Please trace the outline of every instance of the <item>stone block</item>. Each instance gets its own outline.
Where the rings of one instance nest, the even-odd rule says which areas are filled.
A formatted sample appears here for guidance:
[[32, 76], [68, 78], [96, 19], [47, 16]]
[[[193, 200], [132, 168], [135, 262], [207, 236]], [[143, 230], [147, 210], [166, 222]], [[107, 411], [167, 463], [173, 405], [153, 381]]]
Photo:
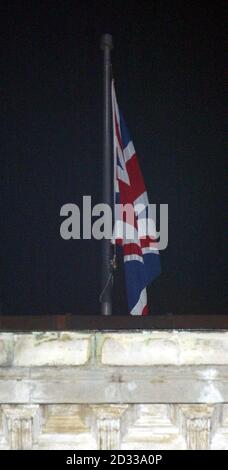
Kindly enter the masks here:
[[15, 366], [64, 366], [74, 366], [86, 364], [89, 360], [91, 352], [91, 347], [92, 335], [88, 334], [69, 332], [56, 333], [48, 332], [46, 333], [41, 333], [21, 334], [15, 335], [15, 340], [13, 364]]
[[8, 366], [11, 364], [13, 351], [13, 334], [9, 333], [1, 333], [0, 336], [0, 366]]
[[99, 346], [97, 353], [98, 359], [101, 363], [106, 365], [127, 366], [173, 365], [177, 366], [182, 365], [224, 365], [228, 364], [228, 332], [190, 332], [170, 331], [164, 332], [156, 331], [152, 332], [122, 333], [111, 333], [105, 334], [100, 337]]
[[138, 366], [161, 365], [178, 364], [178, 354], [179, 354], [177, 334], [162, 332], [142, 332], [138, 333], [116, 333], [104, 335], [104, 339], [101, 348], [101, 354], [100, 359], [102, 364], [124, 366]]

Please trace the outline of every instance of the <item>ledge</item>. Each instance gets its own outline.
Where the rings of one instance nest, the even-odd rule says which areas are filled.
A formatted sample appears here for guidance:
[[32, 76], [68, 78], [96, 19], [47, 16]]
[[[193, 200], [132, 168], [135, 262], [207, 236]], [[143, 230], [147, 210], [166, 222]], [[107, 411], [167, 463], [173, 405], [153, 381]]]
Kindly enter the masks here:
[[174, 315], [170, 314], [164, 315], [150, 315], [147, 317], [135, 317], [127, 315], [114, 315], [109, 317], [98, 315], [76, 315], [65, 313], [67, 314], [53, 315], [0, 315], [0, 331], [41, 331], [78, 330], [82, 331], [89, 330], [133, 330], [142, 329], [146, 330], [175, 329], [204, 330], [215, 330], [228, 329], [228, 315]]

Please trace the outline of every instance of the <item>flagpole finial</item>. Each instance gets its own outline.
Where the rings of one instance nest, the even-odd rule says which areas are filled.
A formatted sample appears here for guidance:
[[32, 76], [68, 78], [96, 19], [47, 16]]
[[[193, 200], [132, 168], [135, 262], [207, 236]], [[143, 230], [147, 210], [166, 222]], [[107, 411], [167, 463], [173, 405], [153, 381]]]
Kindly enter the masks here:
[[104, 50], [107, 48], [111, 49], [109, 50], [113, 49], [113, 39], [111, 34], [105, 33], [107, 34], [102, 35], [101, 40], [101, 49]]

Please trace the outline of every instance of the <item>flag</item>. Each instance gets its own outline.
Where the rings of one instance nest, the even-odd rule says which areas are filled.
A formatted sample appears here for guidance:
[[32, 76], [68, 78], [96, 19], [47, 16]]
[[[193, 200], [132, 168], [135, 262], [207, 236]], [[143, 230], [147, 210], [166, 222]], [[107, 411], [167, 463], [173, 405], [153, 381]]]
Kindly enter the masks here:
[[160, 259], [157, 246], [155, 225], [150, 213], [148, 198], [144, 182], [133, 143], [130, 139], [126, 125], [118, 107], [115, 93], [114, 82], [112, 82], [112, 106], [113, 128], [114, 164], [115, 215], [114, 234], [114, 243], [121, 246], [124, 258], [125, 276], [128, 302], [129, 312], [132, 315], [148, 315], [147, 296], [146, 288], [160, 273]]

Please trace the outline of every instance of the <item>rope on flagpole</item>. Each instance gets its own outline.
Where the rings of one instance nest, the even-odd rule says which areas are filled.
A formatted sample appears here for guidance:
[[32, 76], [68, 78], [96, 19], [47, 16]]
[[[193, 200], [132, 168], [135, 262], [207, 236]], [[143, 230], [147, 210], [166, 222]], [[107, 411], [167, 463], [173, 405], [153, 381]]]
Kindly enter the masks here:
[[110, 271], [105, 285], [99, 297], [99, 302], [102, 302], [103, 300], [103, 298], [107, 288], [108, 288], [110, 283], [113, 285], [114, 272], [117, 268], [116, 255], [114, 254], [112, 259], [110, 261]]

